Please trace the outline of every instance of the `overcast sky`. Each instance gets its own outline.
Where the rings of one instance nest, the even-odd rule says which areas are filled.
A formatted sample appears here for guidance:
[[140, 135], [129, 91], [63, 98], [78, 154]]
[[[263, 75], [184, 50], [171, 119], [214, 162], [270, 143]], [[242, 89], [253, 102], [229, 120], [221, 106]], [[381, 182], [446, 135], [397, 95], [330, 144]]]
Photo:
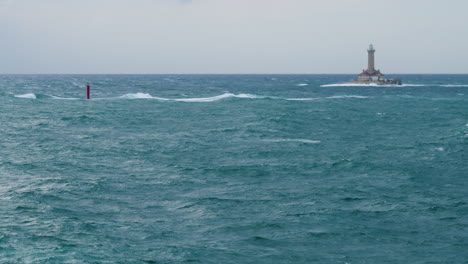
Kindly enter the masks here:
[[359, 73], [367, 64], [366, 49], [371, 42], [376, 48], [376, 67], [384, 73], [468, 73], [468, 0], [306, 0], [0, 0], [0, 73]]

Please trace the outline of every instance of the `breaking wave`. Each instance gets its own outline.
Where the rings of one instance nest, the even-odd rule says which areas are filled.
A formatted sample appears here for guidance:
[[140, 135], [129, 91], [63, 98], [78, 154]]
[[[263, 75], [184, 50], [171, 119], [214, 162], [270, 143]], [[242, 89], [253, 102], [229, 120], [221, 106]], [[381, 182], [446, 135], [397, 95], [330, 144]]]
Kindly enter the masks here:
[[285, 100], [294, 101], [309, 101], [318, 100], [321, 98], [289, 98]]
[[218, 101], [223, 99], [232, 98], [243, 98], [252, 99], [261, 98], [265, 98], [267, 97], [256, 96], [258, 95], [244, 94], [238, 94], [226, 93], [216, 96], [209, 97], [191, 98], [170, 98], [154, 97], [147, 93], [131, 93], [124, 95], [117, 98], [132, 99], [154, 99], [164, 101], [190, 102], [211, 102]]
[[446, 87], [468, 87], [468, 84], [450, 84], [436, 85], [416, 84], [409, 84], [395, 85], [391, 84], [387, 85], [369, 84], [365, 84], [347, 83], [339, 83], [337, 84], [329, 84], [319, 86], [321, 87], [423, 87], [427, 86]]
[[[311, 101], [325, 99], [335, 99], [352, 98], [363, 99], [370, 98], [366, 96], [354, 95], [338, 95], [326, 97], [297, 98], [285, 98], [273, 96], [265, 96], [250, 94], [241, 94], [225, 93], [220, 95], [209, 97], [183, 98], [171, 98], [155, 97], [148, 93], [137, 92], [139, 93], [129, 93], [121, 96], [115, 97], [101, 97], [91, 98], [91, 100], [105, 100], [128, 99], [134, 100], [135, 99], [143, 99], [163, 101], [176, 102], [214, 102], [222, 100], [231, 98], [250, 99], [267, 99], [276, 100], [299, 101]], [[31, 93], [26, 94], [18, 95], [14, 96], [19, 98], [38, 99], [42, 99], [69, 100], [85, 100], [85, 98], [63, 97], [56, 96], [50, 95], [38, 95]]]
[[26, 94], [18, 95], [14, 95], [14, 97], [20, 98], [33, 99], [37, 99], [37, 96], [33, 93], [28, 93]]
[[263, 141], [270, 142], [296, 142], [310, 144], [318, 144], [322, 142], [317, 140], [301, 139], [267, 139]]
[[119, 98], [130, 99], [155, 99], [154, 97], [147, 93], [143, 93], [137, 92], [139, 93], [131, 93], [120, 96]]
[[202, 98], [194, 98], [174, 99], [174, 101], [187, 102], [212, 102], [228, 98], [245, 98], [250, 99], [263, 98], [265, 97], [260, 97], [255, 95], [247, 94], [238, 94], [238, 95], [230, 93], [227, 93], [217, 96]]
[[68, 98], [56, 96], [51, 96], [52, 99], [63, 100], [78, 100], [81, 98]]
[[370, 98], [366, 96], [352, 95], [337, 95], [328, 97], [320, 98], [285, 98], [270, 96], [264, 96], [249, 94], [238, 94], [226, 93], [216, 96], [209, 97], [191, 98], [178, 98], [172, 99], [168, 98], [154, 97], [149, 94], [145, 93], [137, 93], [135, 94], [127, 94], [119, 97], [119, 98], [136, 99], [155, 99], [165, 101], [188, 102], [213, 102], [225, 99], [231, 98], [254, 99], [274, 99], [278, 100], [301, 101], [310, 101], [324, 99], [333, 99], [354, 98], [363, 99]]
[[449, 84], [447, 85], [439, 85], [442, 87], [468, 87], [468, 84]]
[[346, 83], [339, 83], [337, 84], [329, 84], [319, 86], [321, 87], [421, 87], [426, 86], [428, 85], [420, 84], [406, 84], [398, 85], [390, 84], [386, 85], [372, 84], [366, 84]]
[[370, 98], [366, 96], [352, 95], [338, 95], [334, 96], [326, 97], [329, 99], [337, 99], [350, 98], [354, 98], [363, 99]]

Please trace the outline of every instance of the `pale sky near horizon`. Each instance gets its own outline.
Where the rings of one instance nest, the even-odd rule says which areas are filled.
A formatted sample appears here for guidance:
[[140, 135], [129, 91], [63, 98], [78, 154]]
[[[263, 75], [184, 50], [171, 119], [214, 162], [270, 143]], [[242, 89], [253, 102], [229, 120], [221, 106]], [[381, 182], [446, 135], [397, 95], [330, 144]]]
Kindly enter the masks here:
[[367, 66], [366, 49], [371, 42], [376, 48], [376, 67], [385, 73], [468, 73], [468, 0], [387, 0], [160, 0], [0, 0], [0, 73], [162, 73], [358, 73]]

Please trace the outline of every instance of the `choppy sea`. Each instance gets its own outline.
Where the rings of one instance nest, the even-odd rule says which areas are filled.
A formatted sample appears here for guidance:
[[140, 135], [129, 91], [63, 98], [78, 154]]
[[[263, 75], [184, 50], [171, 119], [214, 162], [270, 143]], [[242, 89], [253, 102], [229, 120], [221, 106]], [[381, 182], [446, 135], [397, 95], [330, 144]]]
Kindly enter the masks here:
[[[390, 76], [403, 79], [404, 86], [345, 86], [338, 83], [355, 79], [355, 75], [0, 75], [0, 263], [343, 263], [468, 263], [468, 75], [410, 75]], [[92, 86], [92, 100], [85, 100], [87, 82]]]

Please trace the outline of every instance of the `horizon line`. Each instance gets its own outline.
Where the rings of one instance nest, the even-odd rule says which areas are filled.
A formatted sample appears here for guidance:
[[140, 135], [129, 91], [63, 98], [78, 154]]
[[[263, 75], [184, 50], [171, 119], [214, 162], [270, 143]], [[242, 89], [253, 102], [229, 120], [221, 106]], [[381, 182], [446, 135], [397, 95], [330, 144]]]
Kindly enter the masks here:
[[[0, 75], [357, 75], [359, 74], [353, 73], [0, 73]], [[384, 75], [468, 75], [468, 73], [388, 73]]]

